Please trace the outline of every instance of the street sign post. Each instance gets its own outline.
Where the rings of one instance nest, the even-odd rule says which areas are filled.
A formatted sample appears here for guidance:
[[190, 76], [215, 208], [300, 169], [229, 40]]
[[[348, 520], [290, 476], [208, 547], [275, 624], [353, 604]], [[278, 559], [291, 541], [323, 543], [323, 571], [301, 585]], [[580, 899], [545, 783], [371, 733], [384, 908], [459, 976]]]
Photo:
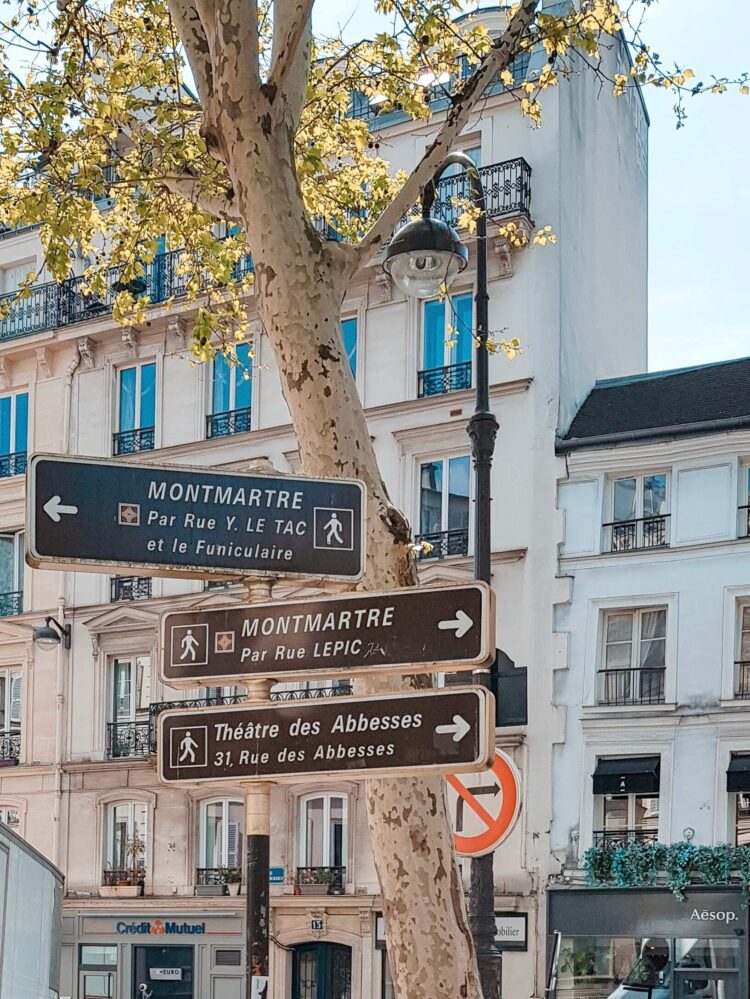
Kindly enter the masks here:
[[455, 846], [458, 854], [465, 857], [480, 857], [490, 853], [505, 840], [512, 830], [519, 815], [521, 804], [521, 777], [512, 759], [500, 749], [496, 749], [491, 767], [476, 773], [449, 774], [447, 778], [449, 811], [453, 822]]
[[137, 568], [141, 574], [182, 576], [191, 578], [305, 575], [347, 580], [359, 579], [363, 573], [365, 488], [362, 482], [220, 472], [211, 470], [137, 464], [86, 458], [34, 455], [28, 465], [27, 562], [35, 568], [50, 564], [63, 568], [101, 572], [103, 567]]
[[440, 772], [480, 771], [489, 764], [493, 753], [494, 697], [484, 688], [476, 687], [370, 697], [243, 705], [202, 710], [165, 710], [158, 717], [159, 778], [165, 783], [247, 780], [299, 781], [303, 777], [377, 776], [427, 771]]
[[233, 684], [248, 676], [281, 680], [346, 677], [374, 671], [395, 672], [422, 672], [455, 668], [467, 669], [488, 663], [495, 651], [493, 593], [484, 582], [452, 586], [411, 588], [379, 593], [352, 593], [296, 602], [282, 602], [193, 611], [168, 612], [161, 617], [161, 679], [169, 685], [189, 687]]

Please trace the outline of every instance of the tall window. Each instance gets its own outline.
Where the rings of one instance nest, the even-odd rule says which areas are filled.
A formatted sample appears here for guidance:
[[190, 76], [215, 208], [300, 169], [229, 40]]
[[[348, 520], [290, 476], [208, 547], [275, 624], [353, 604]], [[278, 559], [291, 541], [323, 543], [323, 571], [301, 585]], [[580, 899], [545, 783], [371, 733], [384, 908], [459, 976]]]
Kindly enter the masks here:
[[231, 869], [238, 881], [242, 868], [244, 803], [239, 801], [221, 800], [202, 803], [200, 815], [199, 854], [199, 867], [205, 869]]
[[0, 478], [25, 473], [26, 461], [28, 426], [28, 394], [24, 392], [0, 398]]
[[420, 466], [420, 505], [419, 512], [420, 538], [433, 545], [432, 557], [444, 557], [454, 555], [466, 555], [468, 551], [469, 502], [470, 492], [470, 457], [466, 455], [423, 462]]
[[[7, 762], [18, 762], [20, 758], [22, 711], [22, 675], [20, 671], [14, 670], [1, 670], [0, 675], [0, 760]], [[5, 821], [4, 815], [6, 810], [0, 810], [0, 820]]]
[[2, 805], [0, 808], [0, 822], [17, 832], [20, 830], [20, 816], [18, 810], [11, 806]]
[[740, 698], [750, 698], [750, 604], [739, 607], [739, 624], [737, 640], [737, 648], [735, 660], [735, 697]]
[[611, 551], [623, 551], [666, 546], [669, 542], [667, 522], [668, 515], [668, 476], [664, 473], [615, 479], [612, 483], [612, 521], [605, 525], [605, 548]]
[[0, 533], [0, 616], [11, 616], [21, 613], [23, 608], [24, 540], [24, 532]]
[[326, 795], [315, 795], [300, 800], [299, 866], [304, 869], [321, 868], [333, 868], [342, 869], [346, 867], [346, 842], [347, 800], [344, 796]]
[[118, 373], [118, 408], [117, 425], [118, 431], [115, 435], [114, 446], [114, 454], [124, 454], [153, 449], [156, 412], [156, 366], [153, 361], [120, 369]]
[[665, 699], [666, 649], [666, 608], [650, 608], [627, 611], [610, 612], [605, 615], [603, 660], [600, 672], [600, 704], [640, 704], [663, 703]]
[[621, 759], [604, 758], [598, 761], [593, 777], [593, 788], [595, 796], [595, 820], [594, 845], [612, 847], [631, 841], [656, 842], [658, 835], [659, 813], [660, 757], [638, 757]]
[[252, 360], [249, 343], [241, 343], [236, 346], [237, 364], [232, 363], [225, 358], [223, 354], [217, 354], [213, 362], [212, 399], [212, 413], [208, 421], [208, 437], [214, 437], [249, 431], [251, 427], [252, 381]]
[[356, 378], [357, 370], [357, 318], [350, 318], [342, 321], [341, 325], [344, 348], [353, 374]]
[[446, 298], [426, 301], [423, 305], [422, 346], [422, 370], [419, 374], [418, 395], [422, 397], [436, 395], [471, 387], [471, 361], [473, 342], [473, 303], [471, 293]]
[[109, 807], [107, 813], [107, 834], [105, 862], [105, 881], [107, 872], [112, 872], [109, 876], [118, 880], [138, 883], [144, 877], [146, 865], [146, 840], [147, 806], [140, 802], [121, 802]]
[[736, 794], [735, 819], [735, 844], [738, 845], [750, 846], [750, 792], [745, 792]]
[[149, 715], [150, 699], [150, 656], [135, 656], [113, 659], [111, 670], [111, 722], [109, 726], [109, 756], [114, 757], [127, 757], [147, 755], [149, 751], [150, 729]]

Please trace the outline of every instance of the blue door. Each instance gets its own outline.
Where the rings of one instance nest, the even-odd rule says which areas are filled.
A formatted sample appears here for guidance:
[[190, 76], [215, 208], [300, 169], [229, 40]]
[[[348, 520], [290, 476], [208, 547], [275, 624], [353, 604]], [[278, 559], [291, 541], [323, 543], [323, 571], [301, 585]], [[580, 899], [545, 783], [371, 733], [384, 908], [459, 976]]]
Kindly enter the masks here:
[[323, 943], [307, 943], [294, 948], [292, 992], [292, 999], [352, 999], [351, 982], [351, 948], [342, 945]]

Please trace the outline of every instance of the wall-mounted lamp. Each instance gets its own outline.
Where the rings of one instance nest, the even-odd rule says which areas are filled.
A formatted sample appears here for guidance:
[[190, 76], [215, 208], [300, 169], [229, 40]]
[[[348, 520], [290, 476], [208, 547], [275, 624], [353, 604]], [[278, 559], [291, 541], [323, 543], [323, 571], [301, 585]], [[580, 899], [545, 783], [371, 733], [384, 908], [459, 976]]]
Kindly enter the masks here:
[[71, 630], [70, 625], [61, 625], [54, 617], [48, 616], [45, 620], [45, 625], [40, 627], [33, 627], [33, 640], [36, 645], [45, 650], [51, 650], [56, 648], [62, 640], [64, 649], [69, 650], [71, 646]]

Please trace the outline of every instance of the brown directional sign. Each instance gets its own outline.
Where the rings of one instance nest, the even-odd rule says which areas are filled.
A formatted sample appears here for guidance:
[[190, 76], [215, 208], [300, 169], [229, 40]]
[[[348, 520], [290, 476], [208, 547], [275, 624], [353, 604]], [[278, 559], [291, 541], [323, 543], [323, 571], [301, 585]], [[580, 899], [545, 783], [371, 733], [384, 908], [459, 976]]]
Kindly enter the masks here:
[[358, 579], [363, 574], [365, 485], [355, 480], [313, 479], [291, 476], [244, 474], [176, 466], [164, 466], [87, 458], [33, 455], [28, 466], [27, 561], [34, 567], [54, 566], [101, 573], [103, 567], [137, 568], [142, 574], [196, 577], [294, 576], [310, 575], [336, 579]]
[[386, 672], [427, 671], [484, 664], [495, 654], [493, 597], [491, 589], [482, 582], [454, 586], [410, 588], [385, 592], [343, 594], [312, 600], [167, 613], [162, 616], [161, 641], [161, 677], [169, 685], [190, 687], [233, 683], [245, 675], [287, 680], [349, 676], [378, 669]]
[[251, 780], [298, 780], [303, 777], [370, 776], [424, 771], [457, 772], [486, 769], [493, 755], [494, 700], [491, 693], [480, 686], [437, 691], [408, 692], [364, 698], [347, 697], [196, 710], [166, 710], [158, 718], [159, 775], [164, 783]]

